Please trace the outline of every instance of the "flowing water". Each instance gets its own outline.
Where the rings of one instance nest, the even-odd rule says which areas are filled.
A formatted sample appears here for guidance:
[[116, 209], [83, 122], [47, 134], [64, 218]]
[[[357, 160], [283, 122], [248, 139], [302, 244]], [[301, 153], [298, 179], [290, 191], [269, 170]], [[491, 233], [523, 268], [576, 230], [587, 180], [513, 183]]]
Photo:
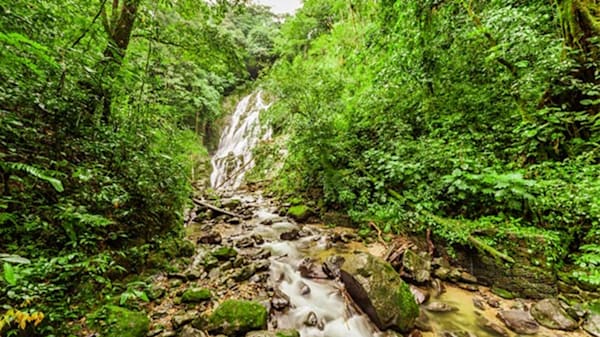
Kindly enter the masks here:
[[263, 130], [260, 123], [260, 113], [270, 106], [264, 102], [262, 90], [242, 98], [231, 117], [230, 122], [222, 134], [217, 152], [213, 156], [212, 161], [213, 171], [211, 175], [211, 185], [214, 189], [225, 190], [234, 190], [240, 186], [244, 178], [244, 174], [254, 166], [254, 162], [252, 156], [252, 150], [260, 140], [268, 140], [271, 136], [271, 129]]

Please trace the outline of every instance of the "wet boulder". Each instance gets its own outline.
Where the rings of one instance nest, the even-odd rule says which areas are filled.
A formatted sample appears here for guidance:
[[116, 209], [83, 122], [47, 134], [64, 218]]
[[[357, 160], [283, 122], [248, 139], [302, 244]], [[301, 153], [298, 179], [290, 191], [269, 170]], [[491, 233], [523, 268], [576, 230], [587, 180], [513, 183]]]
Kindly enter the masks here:
[[226, 300], [215, 309], [208, 320], [208, 331], [211, 333], [222, 333], [230, 336], [241, 335], [253, 330], [261, 330], [266, 328], [268, 315], [265, 307], [258, 303], [250, 301], [234, 300]]
[[408, 286], [390, 264], [384, 260], [363, 252], [347, 256], [341, 270], [341, 279], [347, 291], [356, 303], [381, 330], [392, 329], [404, 332], [410, 331], [414, 325], [416, 319], [419, 315], [419, 308]]
[[411, 250], [406, 250], [403, 256], [402, 264], [403, 266], [403, 270], [407, 275], [411, 279], [418, 283], [425, 283], [431, 281], [431, 260], [428, 256], [424, 256], [417, 253]]
[[532, 335], [537, 333], [539, 329], [539, 326], [530, 314], [529, 312], [521, 310], [501, 310], [497, 315], [500, 320], [511, 330], [519, 334], [528, 335]]
[[548, 328], [571, 331], [577, 329], [579, 326], [577, 322], [572, 318], [568, 314], [562, 307], [560, 303], [557, 299], [545, 299], [538, 302], [531, 308], [531, 314], [536, 320], [540, 324]]

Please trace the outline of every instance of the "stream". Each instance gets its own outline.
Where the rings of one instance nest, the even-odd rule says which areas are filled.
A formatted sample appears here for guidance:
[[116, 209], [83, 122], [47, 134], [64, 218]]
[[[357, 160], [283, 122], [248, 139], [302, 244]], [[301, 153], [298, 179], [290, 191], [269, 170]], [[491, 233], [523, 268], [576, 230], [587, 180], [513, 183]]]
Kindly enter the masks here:
[[[363, 252], [382, 259], [388, 255], [390, 247], [376, 240], [361, 240], [352, 228], [324, 226], [316, 217], [302, 222], [286, 215], [290, 205], [283, 204], [260, 189], [243, 186], [244, 173], [253, 167], [252, 148], [261, 141], [271, 138], [271, 130], [260, 126], [260, 112], [268, 108], [259, 91], [241, 100], [221, 138], [219, 148], [213, 159], [212, 187], [219, 192], [219, 200], [208, 200], [233, 214], [228, 215], [198, 206], [193, 213], [194, 220], [186, 228], [188, 239], [197, 243], [196, 253], [185, 271], [158, 276], [155, 283], [167, 290], [168, 296], [151, 309], [153, 326], [161, 328], [148, 335], [155, 336], [204, 336], [208, 335], [175, 333], [193, 322], [196, 317], [209, 314], [225, 299], [252, 300], [263, 304], [269, 311], [268, 327], [271, 332], [277, 329], [296, 329], [302, 337], [374, 337], [401, 336], [392, 330], [381, 331], [348, 293], [341, 279], [327, 275], [325, 265], [332, 256], [346, 256]], [[523, 335], [508, 328], [507, 323], [499, 318], [499, 313], [513, 311], [527, 316], [534, 302], [527, 300], [505, 300], [495, 295], [487, 288], [476, 283], [458, 285], [433, 278], [428, 283], [411, 285], [416, 300], [420, 299], [420, 316], [410, 337], [429, 336], [458, 337], [514, 337]], [[212, 289], [213, 300], [192, 305], [180, 303], [179, 296], [191, 287]], [[574, 331], [551, 330], [536, 324], [534, 336], [589, 336], [580, 328]], [[214, 251], [225, 248], [235, 250], [227, 259], [214, 259]]]

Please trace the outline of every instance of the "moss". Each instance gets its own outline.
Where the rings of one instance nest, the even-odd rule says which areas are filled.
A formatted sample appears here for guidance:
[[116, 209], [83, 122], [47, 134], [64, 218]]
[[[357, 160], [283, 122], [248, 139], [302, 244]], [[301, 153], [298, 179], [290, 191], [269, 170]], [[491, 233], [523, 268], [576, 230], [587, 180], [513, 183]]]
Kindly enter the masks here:
[[233, 335], [242, 334], [254, 330], [265, 329], [267, 324], [267, 311], [265, 307], [258, 303], [250, 301], [231, 300], [227, 300], [220, 305], [212, 314], [209, 319], [208, 325], [211, 332], [223, 333], [227, 335]]
[[118, 306], [110, 305], [106, 305], [91, 315], [92, 326], [102, 331], [102, 336], [107, 337], [145, 337], [149, 330], [150, 321], [145, 313], [133, 311]]
[[235, 249], [231, 247], [226, 247], [225, 246], [217, 248], [211, 252], [211, 255], [215, 257], [220, 260], [227, 260], [231, 258], [233, 258], [237, 256], [237, 252]]
[[505, 299], [514, 299], [515, 297], [510, 291], [497, 287], [492, 287], [491, 292]]
[[207, 300], [209, 300], [212, 296], [212, 295], [209, 289], [203, 288], [190, 288], [192, 289], [187, 289], [183, 294], [180, 300], [184, 303], [194, 303], [201, 302]]
[[405, 282], [401, 282], [397, 289], [395, 294], [396, 300], [397, 305], [401, 308], [400, 315], [396, 320], [398, 327], [401, 331], [408, 331], [414, 327], [415, 322], [415, 318], [419, 316], [419, 308], [409, 287]]
[[307, 206], [303, 205], [298, 205], [290, 207], [287, 214], [292, 218], [299, 221], [303, 221], [307, 220], [310, 215], [310, 210]]
[[276, 332], [275, 336], [278, 337], [300, 337], [300, 335], [298, 331], [296, 330], [283, 330]]
[[303, 201], [302, 198], [298, 197], [291, 197], [286, 201], [290, 204], [293, 205], [293, 206], [302, 204]]

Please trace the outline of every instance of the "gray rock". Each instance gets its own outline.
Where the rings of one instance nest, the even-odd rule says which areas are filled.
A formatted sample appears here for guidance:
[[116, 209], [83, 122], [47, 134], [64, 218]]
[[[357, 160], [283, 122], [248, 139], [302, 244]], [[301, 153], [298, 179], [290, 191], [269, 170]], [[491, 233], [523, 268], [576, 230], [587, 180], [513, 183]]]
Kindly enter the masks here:
[[199, 313], [195, 311], [192, 311], [181, 314], [175, 315], [171, 318], [171, 322], [174, 328], [177, 329], [182, 326], [193, 321], [194, 319], [198, 314]]
[[237, 225], [241, 223], [241, 219], [238, 217], [232, 217], [230, 218], [226, 221], [228, 224]]
[[414, 297], [416, 302], [419, 304], [422, 304], [429, 300], [430, 295], [427, 291], [412, 285], [410, 285], [410, 290]]
[[298, 229], [293, 229], [291, 230], [280, 234], [280, 239], [283, 240], [289, 241], [296, 240], [300, 237]]
[[481, 329], [487, 332], [493, 336], [500, 337], [508, 337], [509, 335], [507, 330], [501, 326], [491, 321], [484, 317], [478, 317], [477, 322], [477, 323]]
[[222, 242], [222, 238], [220, 233], [214, 231], [210, 231], [210, 232], [202, 234], [197, 240], [198, 243], [205, 244], [219, 244]]
[[276, 310], [280, 310], [280, 311], [286, 308], [290, 305], [290, 298], [282, 291], [278, 288], [274, 290], [274, 293], [271, 302], [272, 307]]
[[587, 332], [591, 335], [595, 337], [600, 337], [600, 314], [596, 313], [590, 313], [586, 319], [582, 327]]
[[473, 304], [475, 307], [476, 308], [480, 310], [485, 310], [485, 300], [480, 297], [473, 297], [472, 302], [473, 300]]
[[318, 319], [317, 314], [311, 311], [307, 316], [304, 322], [305, 325], [308, 326], [316, 326], [318, 323]]
[[260, 331], [254, 331], [247, 333], [245, 337], [300, 337], [299, 331], [295, 330], [280, 330], [272, 331], [262, 330]]
[[419, 314], [419, 309], [408, 286], [390, 264], [385, 261], [370, 254], [360, 252], [347, 256], [342, 266], [341, 279], [347, 291], [355, 302], [381, 330], [391, 329], [406, 332], [412, 329]]
[[207, 335], [202, 331], [194, 328], [188, 325], [185, 325], [179, 333], [178, 335], [177, 333], [177, 337], [207, 337]]
[[449, 312], [458, 311], [458, 308], [455, 307], [446, 303], [440, 302], [433, 302], [424, 307], [426, 308], [425, 309], [431, 312]]
[[428, 332], [433, 330], [430, 320], [426, 313], [422, 310], [421, 309], [418, 317], [415, 322], [415, 327], [420, 330]]
[[409, 249], [405, 251], [403, 257], [402, 262], [403, 270], [407, 273], [410, 278], [419, 283], [423, 283], [431, 281], [431, 260], [429, 256], [422, 256], [413, 251]]
[[539, 326], [537, 322], [532, 317], [529, 312], [521, 310], [502, 310], [498, 312], [497, 317], [511, 330], [519, 334], [530, 335], [536, 334], [539, 330]]
[[256, 267], [254, 264], [250, 264], [241, 268], [234, 272], [233, 277], [234, 280], [238, 282], [244, 281], [249, 279], [250, 277], [254, 275], [256, 271]]
[[577, 329], [579, 326], [577, 322], [569, 316], [567, 312], [562, 307], [560, 303], [557, 299], [545, 299], [536, 303], [531, 309], [531, 314], [536, 320], [540, 324], [551, 329], [556, 329], [570, 331]]

